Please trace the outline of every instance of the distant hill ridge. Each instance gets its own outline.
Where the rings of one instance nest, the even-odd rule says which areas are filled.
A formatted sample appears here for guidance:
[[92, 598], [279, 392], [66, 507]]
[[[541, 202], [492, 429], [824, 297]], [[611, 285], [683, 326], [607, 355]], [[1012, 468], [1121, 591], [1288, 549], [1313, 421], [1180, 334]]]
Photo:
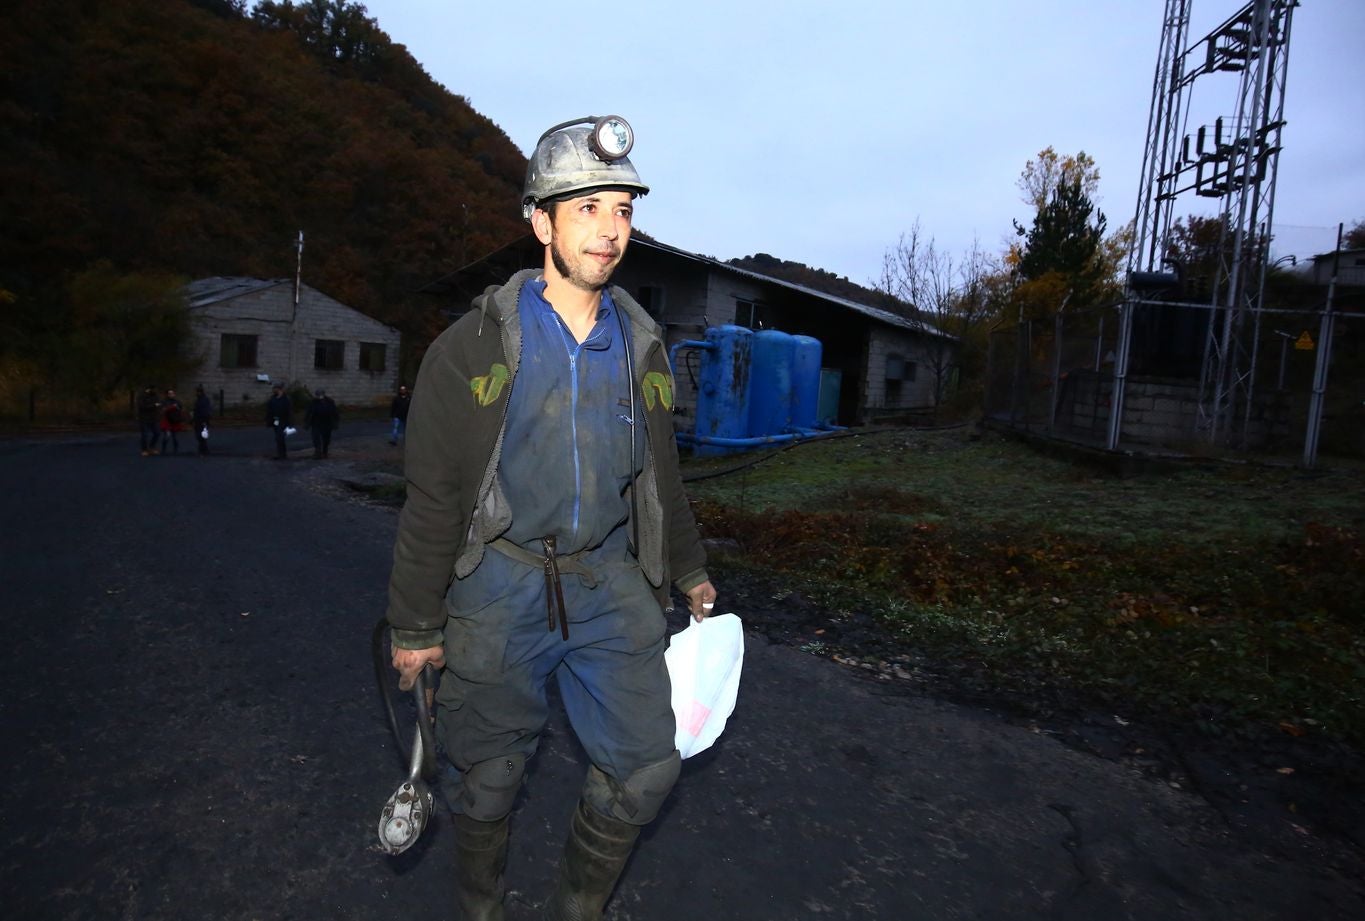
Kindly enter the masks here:
[[122, 0], [116, 3], [47, 0], [5, 5], [0, 21], [0, 204], [0, 288], [11, 293], [19, 315], [41, 314], [73, 275], [102, 260], [125, 272], [167, 272], [189, 278], [222, 275], [293, 277], [298, 231], [304, 230], [303, 279], [323, 291], [419, 338], [434, 334], [439, 314], [417, 287], [525, 232], [517, 207], [526, 159], [499, 127], [433, 80], [403, 46], [394, 44], [358, 3], [262, 3], [248, 16], [245, 0]]
[[766, 253], [759, 253], [754, 255], [729, 260], [728, 264], [859, 303], [866, 304], [906, 316], [914, 316], [914, 311], [908, 305], [881, 291], [851, 282], [848, 278], [797, 262], [779, 259]]

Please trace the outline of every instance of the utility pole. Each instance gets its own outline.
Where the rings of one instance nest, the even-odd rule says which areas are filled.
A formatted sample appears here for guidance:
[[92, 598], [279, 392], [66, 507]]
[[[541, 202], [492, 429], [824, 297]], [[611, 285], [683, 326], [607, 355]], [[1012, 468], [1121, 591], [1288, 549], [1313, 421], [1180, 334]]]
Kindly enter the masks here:
[[1302, 465], [1309, 468], [1316, 466], [1324, 400], [1333, 345], [1334, 319], [1333, 307], [1343, 240], [1344, 224], [1339, 224], [1336, 246], [1333, 256], [1333, 267], [1323, 312], [1320, 323], [1318, 347], [1312, 393], [1310, 399], [1308, 419]]
[[297, 239], [297, 261], [295, 282], [293, 296], [293, 313], [291, 316], [291, 323], [296, 320], [300, 297], [302, 256], [304, 247], [304, 232], [299, 229]]
[[295, 344], [296, 325], [300, 299], [301, 287], [302, 258], [304, 246], [304, 232], [299, 229], [296, 242], [297, 256], [291, 315], [289, 327], [289, 345], [288, 368], [289, 385], [293, 384], [295, 377]]

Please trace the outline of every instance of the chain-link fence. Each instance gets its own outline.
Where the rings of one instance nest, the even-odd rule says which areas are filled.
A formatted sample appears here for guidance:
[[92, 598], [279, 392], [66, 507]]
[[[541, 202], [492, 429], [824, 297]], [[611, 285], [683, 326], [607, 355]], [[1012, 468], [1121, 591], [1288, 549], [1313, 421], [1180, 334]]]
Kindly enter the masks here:
[[1112, 317], [1058, 315], [1056, 319], [1028, 321], [994, 330], [990, 335], [984, 411], [989, 419], [1026, 431], [1047, 434], [1084, 443], [1103, 443], [1108, 416], [1108, 389], [1112, 383], [1116, 325]]
[[[1230, 450], [1311, 462], [1317, 458], [1365, 460], [1365, 311], [1334, 311], [1324, 353], [1323, 312], [1310, 310], [1266, 309], [1246, 317], [1220, 394], [1217, 363], [1209, 360], [1209, 323], [1220, 319], [1214, 311], [1193, 304], [1140, 304], [1134, 310], [1117, 446], [1137, 451], [1168, 450], [1202, 453]], [[987, 419], [1016, 429], [1098, 447], [1107, 446], [1118, 356], [1119, 313], [1115, 312], [1027, 321], [991, 332], [984, 405]]]

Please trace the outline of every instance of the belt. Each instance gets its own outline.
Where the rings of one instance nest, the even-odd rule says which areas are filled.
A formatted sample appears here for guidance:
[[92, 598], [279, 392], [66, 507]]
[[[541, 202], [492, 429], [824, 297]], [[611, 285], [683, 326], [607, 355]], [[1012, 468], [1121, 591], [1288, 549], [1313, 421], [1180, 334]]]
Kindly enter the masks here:
[[596, 586], [596, 579], [591, 569], [581, 561], [584, 551], [561, 555], [556, 553], [556, 540], [552, 535], [540, 539], [544, 553], [540, 556], [504, 538], [498, 538], [490, 543], [491, 547], [511, 559], [535, 567], [542, 568], [545, 575], [548, 630], [553, 631], [557, 621], [563, 639], [567, 640], [569, 636], [568, 620], [562, 592], [561, 573], [579, 575], [588, 589]]

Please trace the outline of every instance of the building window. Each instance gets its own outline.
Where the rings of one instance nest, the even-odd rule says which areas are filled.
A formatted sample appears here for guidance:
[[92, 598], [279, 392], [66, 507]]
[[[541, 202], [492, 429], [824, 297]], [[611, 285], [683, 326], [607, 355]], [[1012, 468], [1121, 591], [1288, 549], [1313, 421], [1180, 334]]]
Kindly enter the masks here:
[[359, 350], [359, 370], [373, 372], [381, 372], [385, 371], [386, 345], [382, 343], [369, 343], [361, 342]]
[[257, 367], [257, 336], [242, 334], [222, 334], [220, 349], [220, 368], [252, 368]]
[[906, 359], [898, 353], [889, 353], [886, 358], [885, 369], [885, 378], [888, 382], [915, 381], [917, 376], [917, 362]]
[[665, 307], [665, 291], [662, 286], [654, 285], [641, 285], [637, 292], [637, 300], [650, 316], [659, 319], [663, 318]]
[[772, 325], [771, 311], [767, 305], [758, 302], [737, 298], [734, 324], [756, 330], [767, 328]]
[[340, 340], [331, 340], [317, 339], [315, 343], [315, 360], [314, 365], [316, 370], [342, 370], [344, 366], [345, 341]]

